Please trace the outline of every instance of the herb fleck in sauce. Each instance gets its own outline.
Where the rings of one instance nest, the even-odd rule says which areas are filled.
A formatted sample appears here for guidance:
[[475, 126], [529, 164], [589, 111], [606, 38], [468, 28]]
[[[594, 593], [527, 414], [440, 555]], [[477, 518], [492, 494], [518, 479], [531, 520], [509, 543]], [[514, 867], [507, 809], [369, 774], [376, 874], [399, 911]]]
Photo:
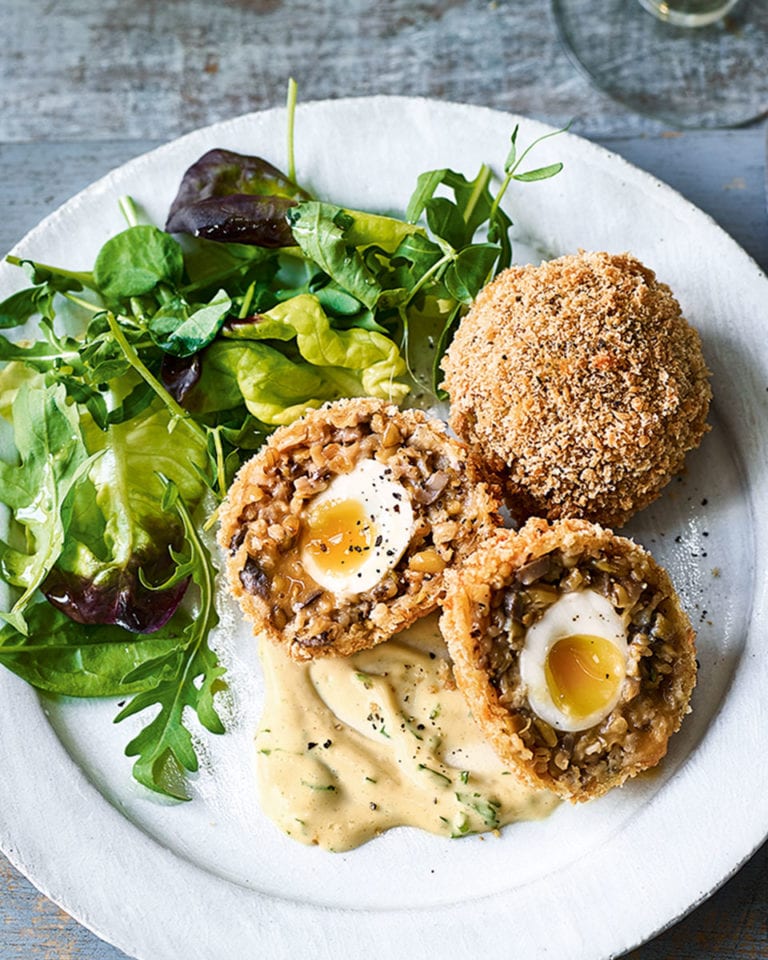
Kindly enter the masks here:
[[257, 737], [259, 789], [263, 809], [291, 838], [335, 851], [350, 850], [394, 826], [410, 825], [448, 838], [493, 830], [514, 821], [545, 817], [557, 802], [551, 794], [526, 787], [505, 770], [477, 732], [462, 695], [454, 687], [448, 661], [433, 617], [394, 640], [346, 658], [325, 658], [298, 665], [272, 644], [263, 644], [261, 652], [267, 689], [264, 713]]

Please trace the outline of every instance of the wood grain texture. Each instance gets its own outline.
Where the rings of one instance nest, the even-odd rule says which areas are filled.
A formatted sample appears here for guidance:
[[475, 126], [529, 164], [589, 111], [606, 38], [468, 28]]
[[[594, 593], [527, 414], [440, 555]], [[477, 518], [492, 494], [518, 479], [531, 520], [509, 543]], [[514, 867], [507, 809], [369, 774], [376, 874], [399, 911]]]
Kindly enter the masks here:
[[0, 0], [5, 54], [0, 60], [0, 142], [40, 139], [74, 140], [171, 138], [211, 122], [283, 102], [288, 76], [296, 77], [302, 99], [322, 99], [378, 93], [420, 95], [498, 107], [559, 124], [576, 116], [590, 134], [657, 132], [659, 124], [634, 115], [593, 87], [572, 65], [557, 38], [547, 0], [388, 0], [384, 4], [358, 0], [171, 0], [66, 0], [28, 0], [24, 3]]
[[41, 894], [4, 859], [0, 856], [0, 959], [5, 960], [91, 960], [121, 960], [125, 954], [100, 940], [75, 922], [62, 910]]

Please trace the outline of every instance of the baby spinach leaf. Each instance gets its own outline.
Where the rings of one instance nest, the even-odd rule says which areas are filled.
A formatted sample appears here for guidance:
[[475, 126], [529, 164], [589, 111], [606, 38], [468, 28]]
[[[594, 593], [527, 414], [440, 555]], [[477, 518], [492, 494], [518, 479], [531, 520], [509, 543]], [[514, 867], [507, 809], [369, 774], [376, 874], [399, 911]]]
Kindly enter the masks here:
[[305, 255], [349, 293], [370, 309], [374, 307], [383, 289], [374, 275], [370, 272], [358, 251], [347, 236], [355, 220], [340, 207], [309, 200], [289, 211], [288, 218], [292, 228], [294, 239]]
[[184, 296], [190, 300], [204, 300], [224, 286], [233, 299], [253, 284], [261, 290], [269, 290], [280, 265], [277, 252], [253, 245], [233, 242], [221, 243], [198, 238], [185, 237], [183, 246], [187, 281], [183, 288]]
[[147, 662], [174, 652], [183, 644], [183, 632], [190, 622], [189, 615], [180, 610], [166, 626], [149, 637], [130, 633], [116, 626], [84, 625], [77, 623], [44, 601], [30, 605], [27, 612], [28, 635], [21, 634], [8, 624], [0, 633], [0, 663], [37, 688], [52, 694], [74, 697], [99, 697], [132, 695], [155, 685], [160, 675], [146, 673], [127, 682], [124, 678]]
[[[361, 303], [334, 281], [310, 283], [308, 291], [316, 297], [326, 314], [339, 318], [355, 318], [359, 316], [363, 308]], [[371, 311], [366, 311], [369, 315]]]
[[174, 288], [181, 283], [184, 270], [183, 251], [177, 241], [163, 231], [153, 226], [137, 225], [128, 228], [110, 239], [103, 245], [96, 258], [93, 274], [96, 285], [108, 302], [113, 303], [133, 297], [138, 297], [151, 292], [160, 284], [167, 284]]
[[219, 290], [212, 300], [208, 303], [192, 307], [178, 297], [155, 313], [150, 322], [150, 330], [156, 343], [166, 352], [178, 357], [189, 357], [198, 352], [212, 342], [223, 326], [232, 306], [232, 302], [225, 290]]

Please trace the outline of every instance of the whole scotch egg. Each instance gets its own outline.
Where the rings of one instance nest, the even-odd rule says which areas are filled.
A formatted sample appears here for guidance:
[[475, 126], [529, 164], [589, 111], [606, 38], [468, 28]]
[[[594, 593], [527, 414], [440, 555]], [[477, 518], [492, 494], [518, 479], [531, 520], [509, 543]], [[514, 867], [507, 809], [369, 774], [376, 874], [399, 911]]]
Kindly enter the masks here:
[[440, 625], [454, 663], [454, 673], [474, 718], [503, 761], [532, 785], [546, 788], [574, 802], [596, 797], [658, 763], [685, 717], [696, 678], [694, 633], [668, 575], [641, 546], [587, 521], [530, 519], [519, 531], [497, 530], [466, 562], [461, 570], [450, 574]]
[[497, 495], [483, 481], [467, 446], [449, 436], [444, 423], [417, 410], [401, 409], [384, 401], [360, 398], [333, 402], [276, 431], [258, 453], [240, 469], [222, 509], [219, 541], [226, 554], [227, 583], [256, 632], [283, 646], [294, 659], [305, 660], [324, 655], [346, 655], [381, 643], [435, 609], [444, 592], [444, 570], [465, 557], [500, 523]]
[[687, 321], [671, 289], [633, 255], [581, 252], [536, 265], [514, 266], [502, 272], [482, 290], [460, 324], [443, 361], [444, 387], [450, 396], [450, 424], [458, 436], [477, 450], [503, 486], [508, 508], [519, 523], [534, 515], [551, 519], [576, 517], [616, 528], [657, 498], [670, 480], [683, 469], [686, 454], [697, 447], [706, 431], [711, 392], [700, 336]]

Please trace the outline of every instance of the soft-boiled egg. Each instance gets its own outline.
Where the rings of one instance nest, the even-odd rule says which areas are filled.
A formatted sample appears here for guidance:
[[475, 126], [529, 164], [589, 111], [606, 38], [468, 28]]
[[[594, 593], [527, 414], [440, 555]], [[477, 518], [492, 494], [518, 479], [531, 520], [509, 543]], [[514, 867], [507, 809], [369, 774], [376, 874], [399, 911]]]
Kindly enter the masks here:
[[351, 597], [372, 589], [399, 561], [411, 540], [414, 524], [413, 508], [408, 494], [404, 487], [393, 478], [390, 468], [376, 459], [362, 459], [350, 472], [337, 475], [326, 488], [308, 503], [303, 516], [302, 562], [307, 572], [319, 585], [341, 597]]
[[519, 663], [522, 682], [525, 686], [530, 707], [542, 719], [558, 730], [573, 732], [587, 729], [597, 724], [613, 710], [620, 698], [622, 685], [626, 675], [628, 649], [627, 632], [622, 619], [608, 600], [594, 590], [582, 590], [564, 594], [547, 609], [542, 617], [528, 629]]

